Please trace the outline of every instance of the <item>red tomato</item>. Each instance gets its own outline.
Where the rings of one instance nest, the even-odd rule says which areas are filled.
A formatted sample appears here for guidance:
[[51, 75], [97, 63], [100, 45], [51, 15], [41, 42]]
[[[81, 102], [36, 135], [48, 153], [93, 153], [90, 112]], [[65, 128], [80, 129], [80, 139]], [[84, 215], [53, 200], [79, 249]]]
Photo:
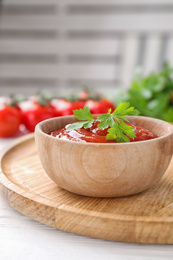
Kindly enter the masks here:
[[110, 101], [106, 99], [103, 99], [99, 101], [99, 112], [100, 114], [105, 113], [107, 113], [110, 108], [112, 109], [112, 113], [115, 109], [115, 105]]
[[21, 120], [19, 111], [17, 110], [18, 109], [9, 105], [3, 104], [1, 104], [0, 107], [0, 137], [9, 137], [13, 136], [18, 132]]
[[78, 109], [83, 108], [85, 105], [86, 101], [82, 100], [77, 100], [79, 101], [75, 101], [71, 103], [72, 107], [72, 111]]
[[50, 104], [54, 111], [55, 116], [62, 116], [71, 115], [73, 114], [72, 109], [73, 111], [72, 103], [64, 99], [53, 99]]
[[89, 96], [89, 93], [86, 91], [82, 91], [79, 96], [81, 98], [79, 99], [86, 100], [87, 100]]
[[99, 114], [99, 101], [89, 100], [87, 100], [85, 104], [85, 106], [88, 106], [90, 110], [91, 114]]
[[36, 101], [32, 100], [28, 100], [20, 103], [18, 105], [20, 112], [21, 112], [22, 122], [29, 131], [34, 132], [36, 124], [37, 124], [42, 121], [53, 117], [54, 116], [54, 112], [52, 108], [48, 105], [47, 106], [43, 106], [37, 103]]
[[98, 114], [107, 113], [110, 108], [111, 108], [113, 112], [115, 109], [115, 108], [114, 104], [110, 101], [106, 99], [103, 99], [99, 101], [89, 100], [86, 102], [85, 106], [88, 106], [90, 110], [91, 114]]

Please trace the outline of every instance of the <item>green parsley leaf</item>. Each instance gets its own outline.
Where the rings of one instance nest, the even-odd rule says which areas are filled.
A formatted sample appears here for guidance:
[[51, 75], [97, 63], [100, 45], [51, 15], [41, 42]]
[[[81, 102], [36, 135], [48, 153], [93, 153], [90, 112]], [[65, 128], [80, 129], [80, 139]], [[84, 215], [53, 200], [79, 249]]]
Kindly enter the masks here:
[[78, 120], [87, 120], [91, 121], [94, 120], [89, 109], [89, 107], [85, 106], [84, 106], [83, 110], [82, 108], [78, 110], [73, 110], [74, 115], [76, 116]]
[[115, 110], [114, 109], [113, 115], [126, 115], [125, 112], [128, 107], [129, 109], [130, 103], [128, 102], [121, 102]]
[[128, 102], [121, 102], [119, 105], [112, 114], [117, 117], [129, 115], [138, 115], [139, 113], [139, 111], [135, 109], [133, 108], [135, 107], [130, 107], [130, 103]]
[[127, 136], [124, 135], [120, 126], [120, 124], [116, 123], [113, 127], [108, 129], [108, 133], [110, 133], [106, 136], [107, 140], [112, 140], [116, 139], [117, 144], [118, 143], [123, 142], [128, 142], [130, 141]]
[[90, 121], [89, 121], [85, 123], [84, 123], [83, 127], [87, 129], [88, 128], [92, 127], [92, 122], [93, 124], [94, 120]]
[[110, 114], [102, 114], [98, 116], [97, 119], [101, 121], [109, 119], [111, 116]]
[[120, 129], [121, 129], [123, 133], [129, 137], [134, 138], [136, 136], [132, 126], [125, 124], [127, 123], [122, 122], [120, 125]]
[[81, 122], [76, 122], [70, 125], [66, 130], [67, 131], [71, 131], [75, 129], [79, 129], [83, 127], [85, 128], [89, 128], [91, 127], [93, 122], [94, 122], [94, 120], [88, 107], [86, 105], [82, 110], [82, 108], [78, 110], [73, 110], [74, 115], [76, 116], [78, 120], [86, 120]]
[[129, 120], [124, 116], [118, 116], [118, 118], [123, 120], [124, 121], [129, 122]]
[[97, 119], [101, 121], [98, 125], [98, 129], [101, 130], [103, 130], [109, 127], [113, 127], [113, 126], [115, 123], [113, 118], [111, 114], [103, 114], [97, 117]]
[[133, 106], [141, 112], [139, 113], [143, 116], [158, 118], [169, 122], [173, 122], [173, 106], [172, 102], [173, 82], [173, 67], [171, 64], [165, 63], [160, 71], [150, 73], [142, 77], [142, 71], [136, 71], [134, 78], [131, 83], [126, 94], [122, 94], [118, 97], [120, 101], [125, 100], [130, 102], [131, 106]]
[[[126, 124], [124, 121], [129, 122], [127, 118], [126, 119], [126, 115], [138, 115], [139, 111], [130, 106], [130, 102], [121, 102], [117, 108], [111, 114], [111, 109], [109, 109], [107, 114], [103, 114], [98, 116], [96, 120], [98, 120], [101, 122], [97, 125], [99, 130], [103, 130], [108, 128], [108, 133], [106, 137], [107, 140], [115, 140], [116, 138], [116, 142], [128, 142], [130, 141], [128, 137], [133, 138], [135, 137], [135, 133], [132, 127], [132, 126]], [[86, 105], [83, 109], [75, 110], [73, 111], [78, 120], [86, 120], [84, 121], [76, 122], [70, 125], [67, 129], [67, 131], [70, 131], [75, 129], [79, 129], [83, 127], [85, 128], [89, 128], [93, 125], [94, 120], [88, 107]]]
[[83, 127], [84, 125], [88, 123], [87, 121], [83, 121], [81, 122], [76, 122], [72, 124], [68, 127], [67, 127], [66, 131], [71, 131], [75, 129], [79, 129]]
[[77, 129], [79, 129], [83, 127], [86, 128], [90, 128], [91, 127], [93, 122], [95, 121], [93, 119], [92, 121], [88, 121], [76, 122], [72, 124], [68, 127], [67, 127], [66, 131], [71, 131]]
[[135, 107], [131, 107], [127, 109], [125, 113], [127, 115], [131, 115], [132, 116], [140, 114], [138, 113], [140, 112], [136, 109], [133, 108]]

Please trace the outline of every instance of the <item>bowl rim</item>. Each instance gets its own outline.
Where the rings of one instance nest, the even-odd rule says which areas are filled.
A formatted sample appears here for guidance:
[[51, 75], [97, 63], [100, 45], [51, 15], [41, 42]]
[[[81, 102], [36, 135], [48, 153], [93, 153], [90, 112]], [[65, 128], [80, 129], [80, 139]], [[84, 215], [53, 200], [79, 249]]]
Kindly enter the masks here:
[[[38, 132], [44, 136], [53, 140], [58, 140], [55, 142], [69, 142], [74, 144], [92, 146], [108, 146], [133, 145], [138, 144], [143, 145], [146, 143], [156, 142], [163, 139], [167, 139], [169, 136], [173, 135], [173, 125], [168, 122], [164, 121], [160, 119], [144, 116], [127, 116], [127, 118], [137, 118], [148, 119], [146, 120], [157, 122], [164, 123], [165, 125], [170, 127], [170, 129], [169, 133], [163, 135], [156, 138], [147, 140], [131, 142], [113, 143], [101, 143], [85, 142], [81, 142], [70, 140], [63, 139], [54, 137], [55, 136], [50, 135], [42, 130], [42, 127], [45, 123], [53, 121], [58, 119], [71, 118], [77, 118], [73, 115], [66, 115], [68, 116], [55, 117], [44, 120], [38, 123], [35, 128], [35, 133]], [[96, 116], [98, 115], [93, 115]], [[77, 119], [76, 121], [78, 121]]]

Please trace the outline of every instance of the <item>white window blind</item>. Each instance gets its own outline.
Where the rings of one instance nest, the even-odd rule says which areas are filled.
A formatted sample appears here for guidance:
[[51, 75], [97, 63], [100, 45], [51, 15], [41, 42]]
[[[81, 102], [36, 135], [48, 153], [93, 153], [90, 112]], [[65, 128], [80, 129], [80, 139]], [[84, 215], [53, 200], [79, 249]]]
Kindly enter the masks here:
[[81, 1], [77, 0], [32, 0], [28, 1], [24, 0], [2, 0], [0, 7], [0, 91], [1, 95], [15, 92], [29, 94], [35, 93], [43, 89], [49, 89], [61, 95], [70, 90], [72, 91], [79, 88], [84, 84], [101, 92], [106, 92], [114, 93], [118, 85], [125, 89], [127, 88], [137, 66], [142, 66], [144, 74], [148, 73], [153, 70], [159, 70], [165, 60], [170, 61], [173, 66], [173, 1], [169, 0], [139, 0], [141, 1], [133, 0], [85, 0]]

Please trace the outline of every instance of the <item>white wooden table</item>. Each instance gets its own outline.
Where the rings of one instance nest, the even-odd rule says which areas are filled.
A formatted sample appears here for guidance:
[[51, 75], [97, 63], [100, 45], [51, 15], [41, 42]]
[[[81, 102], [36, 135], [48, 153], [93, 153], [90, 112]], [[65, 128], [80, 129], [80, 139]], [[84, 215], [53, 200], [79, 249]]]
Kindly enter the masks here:
[[[173, 259], [173, 245], [153, 245], [131, 244], [107, 241], [85, 237], [61, 231], [39, 223], [19, 213], [12, 208], [0, 196], [0, 260], [31, 260], [48, 260], [46, 259], [55, 260], [53, 259], [60, 260], [73, 259], [77, 260], [94, 259], [99, 259], [136, 260], [144, 260], [142, 259], [152, 260], [156, 259], [163, 260]], [[0, 139], [0, 150], [5, 145], [13, 141], [13, 139]]]

